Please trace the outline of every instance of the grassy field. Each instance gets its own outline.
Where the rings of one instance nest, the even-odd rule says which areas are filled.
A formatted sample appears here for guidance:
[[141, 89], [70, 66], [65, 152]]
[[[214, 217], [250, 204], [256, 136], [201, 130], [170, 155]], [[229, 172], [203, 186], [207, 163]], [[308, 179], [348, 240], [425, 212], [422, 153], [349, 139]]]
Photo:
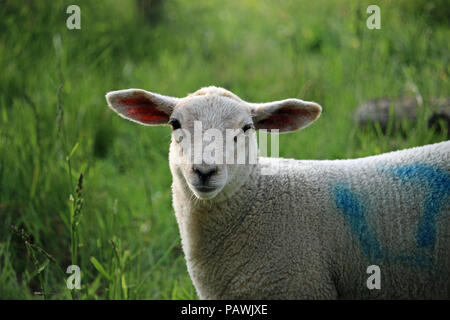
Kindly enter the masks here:
[[[450, 91], [449, 73], [450, 28], [445, 16], [445, 1], [258, 1], [254, 0], [208, 1], [169, 0], [157, 14], [161, 19], [152, 20], [136, 7], [136, 1], [2, 1], [0, 7], [0, 299], [197, 299], [196, 293], [187, 273], [171, 203], [171, 179], [167, 158], [170, 135], [169, 127], [144, 127], [123, 120], [108, 109], [104, 97], [107, 91], [134, 87], [180, 97], [208, 85], [224, 86], [246, 100], [258, 102], [295, 97], [316, 101], [325, 108], [317, 123], [303, 131], [280, 136], [280, 156], [301, 159], [332, 159], [357, 157], [446, 140], [447, 132], [436, 133], [427, 128], [425, 119], [430, 113], [429, 102], [432, 97], [449, 95]], [[359, 130], [351, 120], [357, 104], [369, 99], [386, 96], [396, 97], [410, 94], [407, 89], [413, 83], [425, 101], [417, 124], [405, 123], [404, 130], [383, 135], [379, 129]], [[81, 290], [69, 291], [66, 287], [66, 267], [78, 264], [82, 271]], [[381, 7], [381, 30], [366, 29], [367, 5], [375, 3]], [[81, 30], [68, 30], [66, 9], [72, 3], [81, 7]]]

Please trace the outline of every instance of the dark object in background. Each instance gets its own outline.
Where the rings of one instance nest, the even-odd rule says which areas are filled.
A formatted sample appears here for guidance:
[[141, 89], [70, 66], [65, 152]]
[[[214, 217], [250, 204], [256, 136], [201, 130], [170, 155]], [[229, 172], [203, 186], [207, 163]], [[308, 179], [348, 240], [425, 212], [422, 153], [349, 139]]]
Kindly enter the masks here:
[[440, 98], [436, 100], [436, 105], [438, 108], [434, 111], [432, 115], [428, 120], [428, 128], [434, 128], [436, 131], [441, 132], [447, 129], [447, 138], [450, 138], [450, 98]]
[[[364, 102], [358, 107], [355, 112], [354, 118], [359, 127], [363, 127], [372, 126], [379, 123], [381, 129], [385, 134], [389, 124], [391, 113], [395, 117], [392, 120], [393, 129], [398, 129], [403, 121], [409, 121], [416, 122], [418, 111], [421, 106], [416, 98], [407, 97], [395, 99], [384, 97]], [[439, 132], [447, 130], [447, 135], [449, 135], [448, 131], [450, 126], [450, 98], [443, 97], [431, 99], [429, 106], [433, 111], [432, 114], [428, 119], [428, 127], [432, 127]], [[390, 111], [391, 106], [394, 108]]]
[[162, 19], [163, 17], [164, 5], [164, 0], [137, 0], [137, 4], [138, 12], [143, 15], [145, 19], [149, 24], [154, 25], [158, 24]]

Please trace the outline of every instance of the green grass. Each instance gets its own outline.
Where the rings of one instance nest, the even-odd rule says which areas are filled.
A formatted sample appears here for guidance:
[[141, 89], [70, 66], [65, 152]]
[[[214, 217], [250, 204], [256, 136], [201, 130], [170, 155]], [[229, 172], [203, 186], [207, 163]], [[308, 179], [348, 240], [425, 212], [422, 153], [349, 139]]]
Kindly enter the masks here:
[[[366, 28], [366, 7], [374, 1], [274, 1], [236, 0], [219, 2], [176, 0], [168, 1], [157, 24], [150, 24], [136, 8], [135, 1], [1, 1], [0, 24], [0, 227], [0, 298], [49, 299], [196, 299], [196, 294], [187, 272], [171, 203], [171, 178], [168, 164], [169, 128], [137, 126], [118, 117], [108, 109], [103, 95], [111, 90], [135, 87], [175, 96], [183, 96], [205, 85], [223, 86], [249, 101], [264, 101], [296, 97], [319, 102], [325, 109], [317, 123], [303, 131], [280, 136], [280, 156], [302, 159], [330, 159], [356, 157], [446, 140], [446, 133], [435, 133], [426, 127], [430, 98], [449, 94], [449, 25], [434, 16], [439, 11], [424, 5], [425, 1], [375, 1], [381, 7], [382, 29], [371, 31]], [[353, 111], [359, 103], [372, 98], [404, 95], [406, 83], [413, 83], [424, 97], [424, 106], [418, 124], [404, 123], [406, 135], [396, 132], [384, 136], [379, 130], [359, 130], [352, 123]], [[66, 289], [66, 267], [77, 263], [82, 271], [81, 289], [73, 293]], [[81, 6], [81, 30], [67, 30], [65, 10], [70, 3]]]

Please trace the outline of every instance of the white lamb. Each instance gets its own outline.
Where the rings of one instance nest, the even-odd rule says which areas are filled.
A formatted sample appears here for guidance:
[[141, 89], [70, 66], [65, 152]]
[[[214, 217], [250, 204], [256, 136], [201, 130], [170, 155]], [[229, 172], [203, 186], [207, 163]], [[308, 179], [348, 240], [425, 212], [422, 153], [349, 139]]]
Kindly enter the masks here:
[[[194, 133], [194, 121], [201, 121], [203, 130], [215, 128], [223, 132], [227, 129], [236, 129], [237, 136], [246, 137], [246, 144], [235, 144], [238, 153], [257, 143], [252, 129], [279, 129], [280, 133], [304, 128], [319, 117], [322, 109], [318, 104], [295, 99], [259, 104], [246, 102], [223, 88], [207, 87], [184, 98], [168, 97], [138, 89], [114, 91], [106, 95], [109, 106], [123, 117], [145, 125], [171, 124], [174, 129], [170, 149], [170, 167], [173, 178], [173, 202], [189, 273], [201, 299], [282, 299], [385, 298], [450, 298], [450, 141], [354, 160], [312, 161], [260, 157], [257, 164], [237, 164], [192, 164], [190, 153], [182, 148], [183, 132]], [[381, 276], [381, 289], [369, 289], [367, 269], [370, 265], [379, 265]], [[274, 168], [273, 175], [261, 174], [262, 168]]]

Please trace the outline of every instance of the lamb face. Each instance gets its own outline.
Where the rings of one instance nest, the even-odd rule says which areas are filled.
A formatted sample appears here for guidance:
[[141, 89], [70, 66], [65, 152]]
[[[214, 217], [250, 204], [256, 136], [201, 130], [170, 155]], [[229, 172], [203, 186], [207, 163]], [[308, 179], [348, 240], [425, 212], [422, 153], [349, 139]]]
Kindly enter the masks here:
[[[194, 95], [181, 100], [175, 107], [169, 121], [172, 125], [173, 129], [170, 153], [170, 161], [172, 172], [182, 178], [195, 196], [201, 199], [212, 199], [226, 186], [234, 179], [241, 166], [249, 163], [249, 149], [256, 150], [256, 139], [250, 107], [241, 101], [224, 96], [208, 94], [204, 95]], [[243, 161], [237, 162], [239, 156]]]

